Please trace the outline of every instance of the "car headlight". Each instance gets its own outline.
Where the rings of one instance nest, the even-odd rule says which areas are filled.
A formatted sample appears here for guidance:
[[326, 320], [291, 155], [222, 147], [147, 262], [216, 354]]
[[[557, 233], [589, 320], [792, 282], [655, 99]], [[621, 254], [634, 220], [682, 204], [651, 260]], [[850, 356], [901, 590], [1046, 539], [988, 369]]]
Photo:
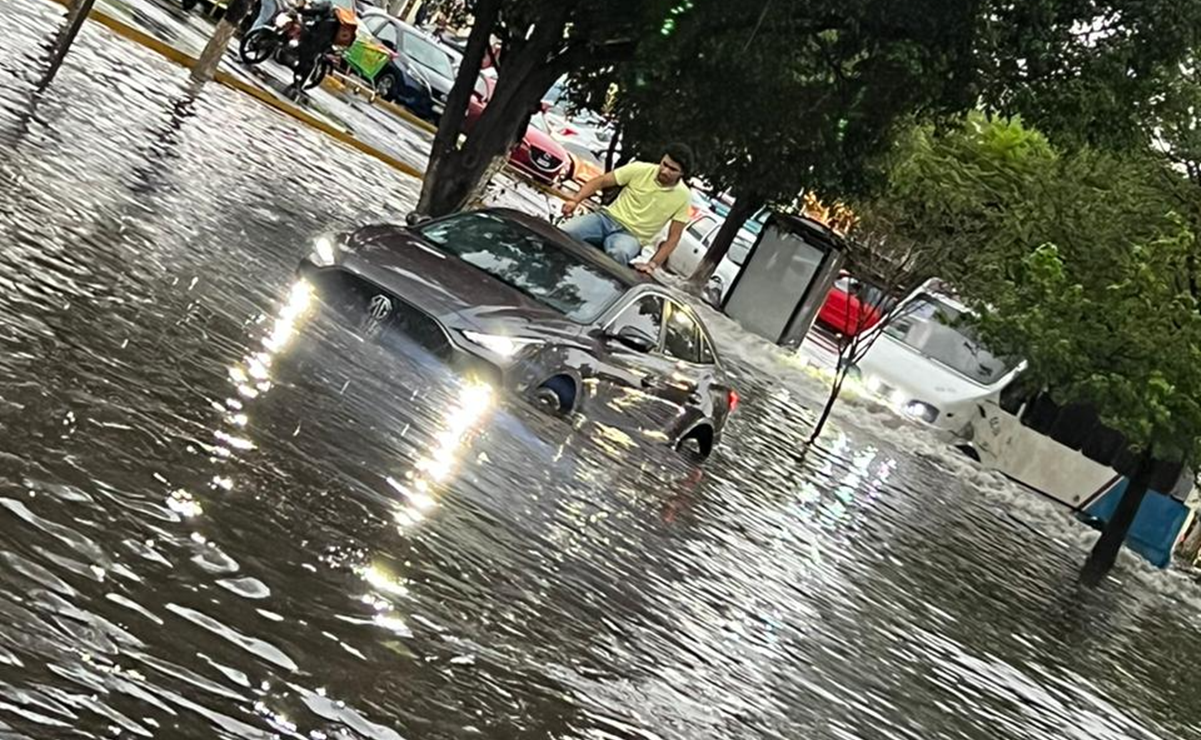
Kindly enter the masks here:
[[321, 236], [314, 241], [312, 251], [310, 255], [310, 260], [315, 265], [319, 267], [329, 267], [335, 264], [338, 251], [334, 239], [327, 236]]
[[499, 356], [506, 358], [512, 357], [525, 347], [542, 343], [542, 340], [529, 338], [513, 337], [469, 331], [462, 331], [463, 335], [467, 340], [488, 350]]

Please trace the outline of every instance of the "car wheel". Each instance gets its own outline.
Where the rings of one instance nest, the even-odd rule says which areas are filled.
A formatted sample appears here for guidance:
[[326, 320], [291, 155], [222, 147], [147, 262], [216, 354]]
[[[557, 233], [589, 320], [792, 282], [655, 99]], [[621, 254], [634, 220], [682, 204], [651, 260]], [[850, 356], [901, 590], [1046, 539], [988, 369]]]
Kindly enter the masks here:
[[399, 77], [393, 70], [385, 70], [376, 77], [375, 84], [376, 93], [385, 100], [395, 102], [398, 96], [399, 84]]
[[575, 404], [576, 389], [573, 381], [565, 376], [556, 376], [542, 384], [533, 394], [535, 405], [551, 414], [563, 415], [571, 412]]
[[702, 425], [692, 430], [677, 443], [676, 450], [685, 456], [698, 461], [707, 459], [712, 450], [713, 442], [713, 429], [706, 425]]

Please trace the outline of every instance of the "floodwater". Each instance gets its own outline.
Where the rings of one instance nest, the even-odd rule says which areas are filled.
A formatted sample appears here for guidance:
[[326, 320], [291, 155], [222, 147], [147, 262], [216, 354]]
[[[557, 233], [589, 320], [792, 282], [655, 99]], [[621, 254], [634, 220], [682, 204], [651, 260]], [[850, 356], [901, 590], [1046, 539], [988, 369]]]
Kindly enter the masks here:
[[702, 470], [599, 426], [546, 419], [407, 347], [362, 341], [294, 283], [293, 268], [317, 232], [403, 216], [417, 184], [219, 86], [187, 103], [180, 70], [90, 25], [53, 88], [35, 95], [39, 45], [60, 11], [38, 0], [4, 0], [0, 15], [0, 297], [0, 736], [7, 738], [892, 738], [1199, 738], [1197, 588], [1180, 574], [1156, 572], [1125, 556], [1113, 580], [1094, 593], [1077, 588], [1074, 575], [1092, 538], [1060, 511], [936, 447], [899, 423], [844, 405], [819, 449], [799, 455], [820, 390], [780, 354], [716, 322], [745, 400], [722, 445]]

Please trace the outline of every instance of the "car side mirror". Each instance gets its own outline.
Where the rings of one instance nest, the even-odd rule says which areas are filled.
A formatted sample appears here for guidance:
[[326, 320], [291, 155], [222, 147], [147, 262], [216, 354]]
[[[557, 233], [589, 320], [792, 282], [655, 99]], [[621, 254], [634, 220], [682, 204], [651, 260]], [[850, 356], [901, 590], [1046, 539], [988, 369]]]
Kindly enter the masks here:
[[609, 335], [610, 337], [628, 348], [641, 353], [650, 353], [657, 345], [657, 340], [642, 330], [636, 327], [627, 325], [622, 327], [614, 334]]

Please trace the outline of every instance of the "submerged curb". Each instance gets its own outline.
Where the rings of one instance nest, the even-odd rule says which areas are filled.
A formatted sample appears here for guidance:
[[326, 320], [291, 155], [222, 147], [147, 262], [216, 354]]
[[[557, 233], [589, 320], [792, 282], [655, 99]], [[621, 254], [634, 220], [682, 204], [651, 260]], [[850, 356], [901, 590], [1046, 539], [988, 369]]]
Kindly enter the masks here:
[[[342, 130], [291, 104], [281, 100], [256, 85], [251, 84], [224, 70], [218, 69], [213, 77], [215, 82], [248, 95], [292, 118], [380, 161], [398, 171], [419, 180], [424, 179], [424, 171], [364, 142], [352, 134]], [[185, 68], [192, 69], [198, 60], [159, 39], [99, 10], [93, 9], [87, 20], [97, 22], [123, 38], [146, 48]], [[436, 131], [435, 127], [396, 104], [375, 98], [367, 101], [372, 105], [382, 108], [412, 125], [431, 133]], [[321, 87], [342, 92], [352, 86], [358, 90], [372, 92], [355, 82], [331, 78], [324, 80]], [[569, 197], [554, 189], [528, 179], [518, 173], [522, 181], [546, 194], [565, 200]], [[52, 0], [58, 4], [69, 7], [69, 0]]]

